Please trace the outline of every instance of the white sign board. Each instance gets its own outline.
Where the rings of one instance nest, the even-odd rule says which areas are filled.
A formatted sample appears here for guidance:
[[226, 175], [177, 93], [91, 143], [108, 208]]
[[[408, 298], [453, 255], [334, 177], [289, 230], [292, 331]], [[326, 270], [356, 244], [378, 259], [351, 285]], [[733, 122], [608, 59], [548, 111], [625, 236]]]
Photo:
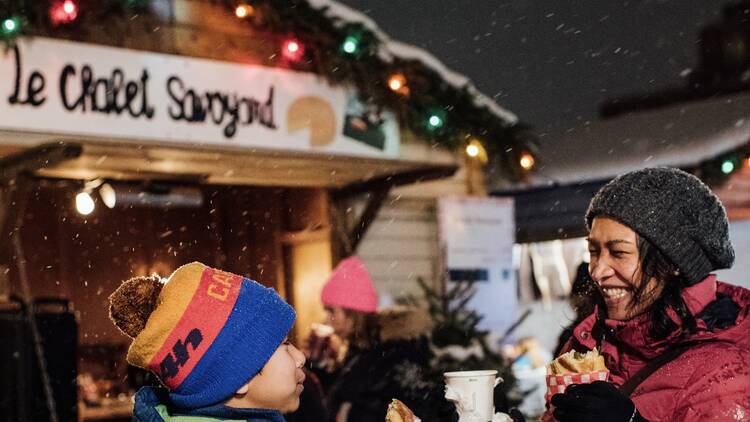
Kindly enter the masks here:
[[469, 305], [483, 316], [480, 328], [502, 333], [517, 319], [517, 294], [516, 279], [513, 267], [512, 251], [515, 240], [514, 205], [512, 198], [447, 197], [438, 199], [438, 210], [441, 244], [446, 254], [446, 267], [450, 278], [449, 282], [472, 281], [477, 290]]
[[144, 52], [43, 38], [23, 38], [17, 47], [0, 54], [0, 128], [41, 133], [90, 136], [144, 144], [150, 142], [226, 146], [300, 151], [389, 158], [398, 156], [398, 128], [392, 115], [378, 112], [362, 105], [351, 91], [331, 86], [316, 75], [275, 68], [231, 63]]

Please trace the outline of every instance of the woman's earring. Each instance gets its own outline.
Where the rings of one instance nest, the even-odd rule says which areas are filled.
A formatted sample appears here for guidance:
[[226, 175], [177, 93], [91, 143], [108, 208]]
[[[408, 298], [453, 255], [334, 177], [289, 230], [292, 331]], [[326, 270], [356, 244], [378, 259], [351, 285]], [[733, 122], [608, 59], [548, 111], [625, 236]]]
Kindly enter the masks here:
[[680, 274], [680, 272], [678, 268], [677, 270], [673, 271], [673, 275], [675, 276], [679, 276]]

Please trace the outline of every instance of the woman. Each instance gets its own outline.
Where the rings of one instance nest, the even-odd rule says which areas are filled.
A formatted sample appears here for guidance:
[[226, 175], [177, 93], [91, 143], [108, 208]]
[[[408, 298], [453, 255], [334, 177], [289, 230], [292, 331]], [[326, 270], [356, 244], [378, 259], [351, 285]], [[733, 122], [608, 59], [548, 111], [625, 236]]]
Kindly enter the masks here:
[[431, 328], [429, 316], [415, 309], [393, 309], [377, 312], [377, 297], [370, 277], [362, 261], [354, 256], [342, 261], [324, 286], [321, 297], [329, 316], [329, 324], [348, 347], [347, 351], [327, 393], [331, 420], [338, 422], [354, 421], [358, 422], [383, 421], [391, 399], [396, 398], [402, 401], [424, 420], [430, 420], [427, 414], [430, 404], [437, 400], [442, 400], [425, 380], [425, 369], [429, 366], [430, 353], [426, 336]]
[[353, 352], [358, 349], [368, 349], [377, 342], [378, 331], [376, 314], [378, 298], [370, 277], [362, 261], [356, 257], [350, 257], [341, 261], [327, 280], [321, 293], [321, 299], [326, 311], [327, 325], [315, 324], [306, 341], [305, 351], [308, 356], [309, 366], [323, 385], [324, 390], [328, 390], [341, 368], [343, 360], [348, 350]]
[[718, 198], [696, 177], [677, 169], [653, 168], [628, 173], [615, 179], [601, 189], [591, 201], [585, 219], [589, 232], [590, 274], [604, 303], [577, 325], [562, 351], [584, 351], [599, 347], [610, 373], [610, 383], [601, 382], [570, 386], [565, 393], [552, 396], [553, 414], [558, 421], [723, 421], [748, 420], [750, 414], [750, 291], [718, 281], [711, 271], [731, 267], [735, 258], [729, 239], [726, 213]]

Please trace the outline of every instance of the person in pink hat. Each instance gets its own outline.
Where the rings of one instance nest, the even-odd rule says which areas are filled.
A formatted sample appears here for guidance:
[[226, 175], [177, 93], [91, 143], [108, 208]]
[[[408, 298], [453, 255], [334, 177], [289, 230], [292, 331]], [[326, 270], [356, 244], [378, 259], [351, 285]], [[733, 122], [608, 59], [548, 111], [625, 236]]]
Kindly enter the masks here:
[[442, 397], [442, 390], [435, 392], [425, 387], [422, 370], [428, 367], [430, 357], [427, 336], [431, 328], [431, 322], [427, 313], [416, 309], [378, 309], [378, 296], [373, 285], [372, 279], [361, 259], [354, 255], [343, 260], [335, 269], [322, 289], [321, 300], [327, 312], [329, 325], [345, 345], [346, 351], [328, 385], [327, 397], [330, 413], [329, 422], [380, 422], [384, 420], [388, 405], [392, 398], [398, 398], [423, 418], [427, 411], [425, 404]]
[[378, 298], [371, 277], [361, 259], [355, 256], [351, 256], [341, 261], [339, 265], [335, 268], [322, 290], [321, 299], [327, 313], [328, 324], [333, 328], [335, 334], [350, 347], [369, 348], [373, 346], [377, 336], [375, 314], [377, 310]]

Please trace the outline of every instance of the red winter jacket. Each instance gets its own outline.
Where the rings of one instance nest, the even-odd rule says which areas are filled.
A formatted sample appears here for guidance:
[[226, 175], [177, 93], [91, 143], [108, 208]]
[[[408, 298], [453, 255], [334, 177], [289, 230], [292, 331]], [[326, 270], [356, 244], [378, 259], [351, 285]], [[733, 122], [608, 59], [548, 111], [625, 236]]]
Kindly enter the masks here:
[[[677, 422], [706, 421], [750, 421], [750, 290], [716, 281], [716, 276], [711, 276], [684, 290], [682, 295], [692, 315], [697, 315], [720, 293], [730, 297], [740, 308], [735, 324], [725, 329], [708, 330], [703, 320], [697, 319], [698, 331], [682, 340], [679, 329], [666, 339], [655, 342], [648, 339], [649, 322], [645, 314], [628, 321], [605, 320], [606, 330], [601, 350], [611, 375], [611, 381], [618, 385], [622, 385], [649, 361], [662, 353], [669, 347], [684, 341], [710, 341], [693, 347], [671, 362], [663, 366], [643, 382], [630, 396], [640, 413], [651, 422], [673, 421]], [[585, 351], [596, 347], [596, 342], [592, 334], [596, 321], [596, 311], [574, 328], [573, 335], [561, 352], [572, 350]], [[672, 315], [676, 323], [680, 320]]]

